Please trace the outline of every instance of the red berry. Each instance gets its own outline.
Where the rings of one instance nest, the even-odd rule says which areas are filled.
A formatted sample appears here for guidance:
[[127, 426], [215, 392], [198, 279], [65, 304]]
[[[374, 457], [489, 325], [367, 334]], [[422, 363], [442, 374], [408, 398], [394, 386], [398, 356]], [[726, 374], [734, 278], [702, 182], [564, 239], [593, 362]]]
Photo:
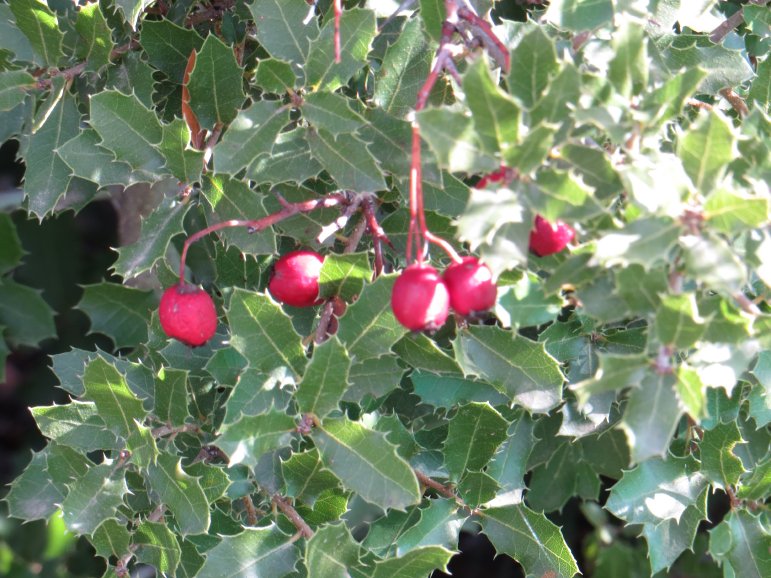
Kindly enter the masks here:
[[487, 311], [494, 306], [497, 295], [497, 288], [493, 280], [491, 270], [475, 257], [466, 257], [459, 263], [454, 263], [447, 268], [443, 275], [444, 281], [449, 291], [451, 308], [458, 314], [465, 317], [477, 312]]
[[492, 183], [496, 183], [504, 181], [507, 176], [509, 169], [503, 164], [499, 169], [482, 177], [479, 182], [475, 186], [475, 188], [480, 189], [484, 189], [490, 187]]
[[541, 257], [553, 254], [561, 251], [575, 238], [575, 232], [573, 228], [561, 221], [557, 221], [553, 224], [548, 221], [537, 214], [534, 229], [530, 232], [529, 247], [532, 252]]
[[277, 300], [285, 304], [297, 307], [306, 307], [316, 305], [321, 302], [318, 298], [320, 273], [324, 258], [316, 252], [305, 250], [299, 250], [285, 254], [275, 263], [272, 276], [269, 283], [268, 288], [272, 296]]
[[159, 313], [160, 323], [167, 336], [174, 338], [190, 346], [201, 346], [215, 334], [217, 324], [217, 314], [213, 300], [205, 291], [193, 285], [187, 284], [178, 284], [165, 289], [160, 302]]
[[419, 264], [413, 264], [405, 269], [397, 279], [392, 289], [391, 303], [392, 311], [399, 322], [406, 328], [414, 331], [435, 330], [443, 325], [449, 314], [449, 293], [445, 284], [437, 270], [430, 266]]

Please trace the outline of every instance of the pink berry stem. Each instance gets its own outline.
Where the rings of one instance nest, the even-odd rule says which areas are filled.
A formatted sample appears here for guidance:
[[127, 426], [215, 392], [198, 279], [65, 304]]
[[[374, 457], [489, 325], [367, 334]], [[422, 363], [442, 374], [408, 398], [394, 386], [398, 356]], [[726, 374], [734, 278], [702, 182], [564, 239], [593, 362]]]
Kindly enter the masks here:
[[342, 12], [341, 0], [334, 0], [334, 40], [335, 62], [340, 64], [341, 60], [341, 41], [340, 24]]
[[187, 254], [190, 246], [195, 242], [211, 233], [222, 229], [234, 227], [246, 227], [253, 232], [259, 232], [283, 220], [300, 213], [310, 212], [316, 209], [336, 206], [348, 202], [348, 197], [343, 193], [332, 193], [322, 198], [294, 203], [289, 203], [279, 195], [279, 201], [283, 207], [280, 211], [256, 220], [242, 220], [234, 219], [214, 224], [191, 235], [185, 240], [181, 255], [179, 272], [180, 284], [184, 283], [184, 273]]

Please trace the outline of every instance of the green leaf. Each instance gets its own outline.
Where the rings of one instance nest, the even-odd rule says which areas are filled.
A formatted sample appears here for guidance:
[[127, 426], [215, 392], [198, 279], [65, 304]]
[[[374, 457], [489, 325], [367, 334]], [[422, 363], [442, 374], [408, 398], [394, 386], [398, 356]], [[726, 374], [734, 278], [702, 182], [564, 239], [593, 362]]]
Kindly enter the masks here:
[[360, 294], [364, 286], [372, 277], [372, 272], [370, 268], [368, 255], [364, 253], [353, 253], [341, 254], [331, 253], [325, 257], [320, 273], [319, 282], [319, 297], [324, 299], [334, 296], [339, 296], [347, 301]]
[[148, 109], [134, 94], [126, 95], [116, 91], [107, 90], [92, 96], [90, 100], [91, 106], [90, 124], [102, 138], [102, 145], [113, 152], [118, 160], [127, 162], [132, 168], [159, 173], [164, 165], [165, 161], [158, 148], [163, 138], [163, 129], [155, 113]]
[[562, 443], [554, 452], [545, 464], [541, 464], [533, 470], [529, 483], [529, 490], [526, 496], [528, 504], [535, 509], [547, 512], [561, 510], [571, 496], [576, 495], [586, 499], [597, 499], [600, 488], [600, 481], [598, 475], [589, 464], [583, 462], [580, 447], [576, 444]]
[[0, 111], [9, 111], [13, 109], [23, 102], [27, 93], [27, 89], [35, 86], [35, 79], [29, 74], [21, 69], [16, 71], [6, 71], [0, 73]]
[[739, 233], [745, 230], [759, 227], [769, 220], [769, 199], [758, 196], [742, 195], [723, 189], [718, 189], [709, 195], [704, 205], [704, 217], [715, 229], [729, 235]]
[[507, 188], [494, 191], [472, 188], [467, 208], [457, 222], [458, 238], [469, 243], [472, 250], [478, 249], [485, 262], [495, 275], [499, 274], [527, 262], [528, 256], [529, 237], [533, 222], [532, 217], [524, 207], [521, 197], [513, 190]]
[[138, 240], [134, 243], [118, 249], [119, 257], [113, 266], [117, 274], [128, 280], [154, 268], [157, 262], [165, 258], [170, 243], [176, 235], [184, 233], [183, 223], [186, 215], [190, 208], [190, 203], [179, 202], [175, 197], [167, 197], [162, 200], [160, 205], [146, 218], [142, 220], [141, 231]]
[[[458, 491], [463, 501], [473, 508], [478, 507], [483, 504], [492, 501], [500, 489], [500, 486], [497, 481], [485, 472], [467, 472], [458, 484]], [[502, 505], [500, 502], [495, 505]]]
[[189, 465], [187, 469], [189, 474], [198, 479], [206, 498], [210, 503], [216, 501], [224, 496], [233, 482], [226, 472], [226, 468], [222, 466], [209, 465], [201, 461]]
[[47, 5], [38, 0], [14, 0], [10, 7], [15, 18], [18, 29], [26, 36], [35, 52], [41, 57], [44, 64], [51, 67], [56, 67], [63, 55], [62, 46], [64, 35], [61, 30], [55, 14]]
[[1, 275], [15, 268], [20, 262], [25, 253], [23, 249], [15, 226], [9, 214], [5, 213], [0, 213], [0, 275]]
[[376, 398], [382, 397], [398, 386], [404, 371], [395, 355], [386, 354], [379, 357], [353, 361], [349, 375], [350, 386], [346, 391], [343, 398], [346, 401], [352, 401], [356, 403], [361, 403], [363, 399], [369, 396]]
[[497, 86], [491, 77], [488, 64], [485, 59], [480, 58], [469, 68], [463, 78], [463, 85], [467, 103], [472, 113], [474, 125], [482, 145], [487, 152], [495, 153], [501, 150], [504, 154], [518, 144], [518, 137], [520, 117], [520, 109], [511, 97]]
[[106, 520], [117, 516], [117, 510], [123, 503], [123, 496], [129, 491], [124, 477], [116, 475], [115, 468], [112, 463], [108, 462], [91, 467], [83, 477], [73, 483], [67, 496], [61, 503], [62, 516], [68, 530], [78, 535], [90, 535]]
[[722, 175], [727, 164], [737, 157], [734, 133], [729, 121], [717, 112], [713, 111], [700, 117], [691, 129], [678, 140], [677, 154], [683, 162], [683, 166], [698, 191], [705, 195], [712, 191], [715, 185]]
[[114, 45], [112, 38], [112, 32], [98, 2], [82, 5], [78, 11], [75, 27], [82, 41], [78, 46], [77, 52], [79, 57], [88, 61], [88, 69], [96, 71], [110, 63], [110, 58]]
[[558, 527], [551, 522], [542, 514], [535, 513], [521, 504], [508, 506], [483, 510], [480, 521], [483, 531], [488, 537], [499, 554], [507, 554], [522, 565], [527, 575], [551, 575], [557, 578], [570, 578], [580, 571]]
[[135, 29], [140, 16], [147, 6], [152, 3], [152, 0], [115, 0], [115, 4], [118, 9], [123, 12], [124, 18], [131, 28]]
[[614, 11], [611, 0], [557, 0], [550, 3], [544, 18], [555, 26], [575, 32], [594, 29], [612, 20]]
[[132, 543], [137, 547], [135, 553], [137, 561], [155, 567], [160, 574], [171, 576], [175, 575], [180, 562], [181, 552], [179, 544], [175, 535], [166, 525], [145, 520], [135, 531]]
[[408, 528], [396, 541], [397, 549], [396, 556], [401, 556], [415, 549], [430, 546], [437, 546], [452, 550], [457, 549], [459, 533], [467, 517], [464, 513], [460, 512], [457, 503], [448, 499], [432, 499], [428, 507], [420, 510], [420, 518], [415, 525]]
[[519, 145], [510, 148], [504, 152], [504, 160], [507, 165], [516, 169], [523, 173], [529, 173], [535, 170], [543, 164], [551, 149], [553, 144], [555, 129], [549, 126], [539, 125], [528, 132]]
[[734, 421], [726, 425], [721, 424], [710, 430], [705, 431], [700, 444], [702, 467], [702, 472], [706, 476], [713, 486], [723, 489], [727, 487], [736, 485], [745, 470], [740, 459], [733, 454], [733, 449], [736, 444], [744, 443], [737, 425]]
[[105, 428], [105, 423], [98, 415], [96, 405], [90, 402], [74, 401], [68, 404], [39, 407], [34, 407], [30, 409], [38, 427], [43, 435], [61, 444], [87, 452], [98, 450], [121, 449], [114, 434]]
[[591, 395], [623, 388], [639, 384], [645, 373], [648, 363], [647, 357], [602, 353], [598, 353], [599, 365], [597, 370], [591, 378], [571, 384], [571, 388], [575, 393], [579, 403], [583, 404]]
[[[333, 91], [346, 84], [354, 74], [366, 64], [370, 46], [377, 32], [375, 15], [372, 11], [355, 8], [343, 11], [340, 20], [340, 31], [341, 45], [340, 49], [341, 61], [336, 63], [333, 38], [335, 29], [333, 18], [327, 20], [319, 36], [312, 40], [305, 64], [306, 84], [314, 90], [323, 89]], [[296, 23], [291, 24], [296, 28]]]
[[335, 93], [321, 91], [308, 94], [303, 101], [302, 108], [303, 117], [307, 119], [309, 123], [336, 136], [340, 134], [353, 133], [364, 123], [364, 119], [350, 108], [348, 99]]
[[688, 507], [678, 521], [670, 519], [656, 525], [646, 523], [643, 528], [643, 534], [647, 543], [651, 569], [654, 573], [669, 568], [686, 549], [693, 549], [693, 543], [700, 523], [707, 518], [707, 490], [704, 490], [694, 505]]
[[118, 520], [109, 518], [100, 524], [90, 538], [91, 543], [94, 547], [98, 556], [108, 559], [112, 556], [120, 557], [129, 551], [131, 536], [125, 524], [121, 524]]
[[286, 484], [286, 496], [295, 498], [312, 507], [317, 499], [323, 492], [339, 488], [339, 481], [329, 470], [323, 467], [318, 450], [314, 449], [304, 452], [295, 452], [285, 461], [281, 461], [281, 471]]
[[431, 108], [420, 111], [417, 116], [421, 136], [429, 145], [431, 149], [435, 154], [440, 165], [452, 172], [489, 172], [498, 168], [499, 162], [485, 150], [474, 126], [474, 119], [458, 111], [454, 111], [444, 108]]
[[391, 348], [413, 369], [442, 374], [458, 374], [462, 371], [456, 361], [446, 352], [437, 345], [435, 341], [423, 334], [408, 333]]
[[488, 466], [486, 472], [499, 483], [504, 492], [519, 490], [525, 488], [524, 477], [528, 469], [527, 462], [536, 440], [533, 434], [534, 430], [534, 422], [528, 413], [520, 409], [508, 428], [505, 441]]
[[323, 418], [330, 413], [338, 409], [338, 405], [348, 384], [348, 378], [351, 362], [345, 348], [335, 336], [319, 346], [315, 347], [311, 360], [307, 367], [295, 397], [301, 412], [314, 414], [319, 418]]
[[493, 456], [501, 443], [506, 439], [506, 433], [509, 423], [494, 409], [488, 403], [471, 403], [461, 407], [449, 423], [449, 431], [444, 447], [445, 464], [452, 480], [457, 481], [461, 479], [467, 471], [482, 471]]
[[308, 4], [303, 0], [256, 0], [249, 7], [255, 23], [255, 34], [259, 42], [272, 57], [287, 61], [299, 71], [306, 60], [311, 49], [311, 41], [319, 35], [317, 20], [313, 17], [306, 23], [305, 18], [308, 13]]
[[32, 455], [32, 459], [20, 476], [14, 480], [5, 499], [8, 505], [8, 512], [10, 516], [29, 521], [40, 519], [48, 519], [58, 508], [65, 496], [62, 490], [55, 485], [47, 471], [47, 449]]
[[341, 136], [337, 138], [324, 130], [309, 131], [308, 138], [312, 154], [330, 174], [337, 183], [338, 188], [349, 189], [359, 192], [374, 192], [386, 188], [382, 173], [375, 160], [368, 151], [367, 147], [360, 140], [350, 135]]
[[100, 138], [96, 131], [90, 129], [86, 129], [57, 148], [56, 152], [71, 170], [72, 175], [94, 182], [100, 187], [111, 185], [126, 186], [142, 180], [148, 181], [152, 180], [152, 176], [148, 173], [138, 171], [134, 172], [128, 163], [115, 160], [113, 153], [100, 145]]
[[680, 114], [687, 99], [692, 96], [696, 89], [707, 73], [700, 68], [692, 68], [681, 70], [679, 74], [668, 80], [660, 87], [644, 95], [640, 109], [647, 113], [648, 117], [646, 121], [647, 127], [651, 131], [659, 129], [662, 125]]
[[680, 242], [684, 249], [684, 259], [686, 272], [706, 286], [714, 290], [733, 292], [738, 290], [746, 281], [746, 267], [723, 239], [714, 235], [693, 236], [681, 237]]
[[668, 30], [666, 34], [654, 39], [655, 45], [659, 52], [664, 64], [672, 74], [676, 74], [685, 69], [701, 68], [707, 72], [706, 76], [698, 87], [698, 92], [706, 94], [715, 95], [723, 88], [730, 86], [736, 86], [752, 78], [753, 72], [747, 60], [739, 50], [729, 49], [721, 45], [716, 45], [705, 35], [689, 33], [673, 34]]
[[738, 490], [737, 495], [741, 499], [761, 501], [768, 498], [771, 493], [771, 458], [768, 458], [755, 465], [754, 469], [749, 476], [742, 480], [741, 485]]
[[19, 28], [15, 21], [11, 8], [8, 4], [3, 4], [0, 8], [0, 48], [8, 51], [12, 53], [16, 60], [24, 61], [41, 65], [45, 65], [45, 62], [36, 55], [30, 42], [25, 35]]
[[[511, 54], [511, 62], [515, 63], [508, 75], [508, 85], [512, 96], [519, 100], [525, 108], [532, 109], [549, 83], [549, 78], [557, 72], [558, 66], [554, 44], [541, 26], [534, 26], [521, 40]], [[533, 126], [539, 124], [534, 121]]]
[[290, 181], [301, 183], [307, 179], [316, 176], [323, 168], [315, 158], [311, 156], [311, 152], [307, 138], [310, 128], [299, 128], [278, 135], [270, 156], [263, 155], [247, 168], [247, 177], [257, 182], [278, 183]]
[[617, 264], [641, 264], [646, 270], [668, 260], [671, 249], [675, 246], [682, 231], [682, 227], [680, 223], [673, 219], [665, 217], [649, 217], [636, 220], [617, 232], [609, 232], [597, 241], [595, 256], [600, 263], [607, 266]]
[[152, 413], [163, 423], [174, 426], [180, 426], [184, 424], [188, 415], [188, 392], [187, 388], [188, 378], [188, 371], [169, 368], [163, 368], [156, 378], [155, 383], [154, 408]]
[[123, 375], [112, 365], [99, 356], [86, 366], [83, 378], [86, 398], [93, 401], [99, 416], [110, 430], [123, 437], [127, 438], [145, 418], [146, 414], [141, 401], [129, 388]]
[[[57, 148], [78, 134], [79, 115], [74, 98], [66, 92], [49, 112], [44, 124], [30, 137], [25, 162], [26, 166], [24, 188], [25, 195], [28, 199], [30, 211], [41, 218], [54, 210], [59, 200], [67, 191], [70, 181], [70, 169], [56, 153]], [[36, 4], [36, 0], [27, 0]]]
[[355, 566], [359, 563], [359, 551], [360, 547], [354, 540], [345, 523], [322, 526], [306, 544], [305, 561], [308, 571], [308, 578], [350, 578], [348, 568]]
[[363, 360], [381, 356], [390, 352], [391, 346], [407, 332], [394, 317], [390, 307], [390, 296], [395, 279], [395, 275], [385, 275], [379, 277], [375, 282], [365, 287], [357, 301], [348, 307], [344, 316], [340, 319], [338, 337], [341, 342], [345, 344], [352, 359]]
[[[410, 155], [405, 152], [411, 150], [412, 130], [410, 123], [396, 118], [377, 108], [365, 110], [366, 124], [359, 129], [358, 136], [368, 144], [368, 150], [375, 158], [382, 169], [397, 177], [406, 177], [410, 170]], [[451, 211], [455, 216], [465, 204], [465, 200], [459, 203], [454, 198], [457, 209], [453, 211], [453, 206], [442, 203], [438, 206], [433, 200], [435, 187], [430, 185], [442, 185], [444, 180], [443, 175], [439, 168], [434, 154], [426, 142], [422, 140], [421, 145], [422, 175], [424, 180], [424, 194], [425, 208], [431, 210]], [[403, 191], [409, 190], [406, 184], [401, 187]], [[442, 194], [454, 191], [438, 190]], [[462, 190], [467, 190], [461, 182]]]
[[8, 278], [0, 280], [0, 325], [7, 327], [5, 335], [11, 345], [21, 345], [36, 346], [42, 341], [57, 335], [53, 317], [53, 312], [41, 295], [39, 291], [25, 285], [19, 284]]
[[126, 441], [126, 450], [130, 451], [132, 463], [142, 470], [146, 469], [152, 464], [156, 464], [159, 453], [157, 445], [153, 436], [153, 432], [150, 428], [139, 425], [129, 436]]
[[441, 36], [442, 22], [446, 19], [446, 15], [444, 3], [440, 0], [420, 0], [420, 16], [424, 23], [426, 31], [434, 40], [439, 41]]
[[743, 578], [762, 578], [767, 574], [766, 570], [771, 562], [771, 538], [762, 518], [742, 509], [732, 510], [720, 524], [710, 531], [709, 554], [723, 566], [725, 575], [730, 567], [733, 575]]
[[217, 124], [227, 124], [234, 119], [246, 96], [243, 91], [242, 84], [243, 69], [238, 65], [232, 48], [226, 45], [214, 35], [208, 35], [197, 55], [195, 65], [191, 73], [187, 84], [190, 96], [190, 105], [202, 127], [211, 129]]
[[663, 344], [672, 346], [676, 349], [686, 349], [694, 345], [701, 337], [706, 329], [705, 321], [699, 314], [694, 293], [676, 295], [666, 295], [657, 309], [655, 321], [659, 339]]
[[320, 453], [324, 465], [340, 479], [344, 486], [356, 492], [365, 500], [385, 509], [392, 508], [403, 510], [407, 506], [418, 503], [420, 499], [420, 492], [416, 477], [408, 463], [398, 456], [395, 447], [388, 442], [383, 434], [366, 429], [358, 423], [344, 419], [327, 419], [321, 426], [313, 431], [312, 436]]
[[286, 409], [292, 393], [295, 389], [295, 378], [289, 368], [282, 366], [272, 370], [268, 375], [249, 368], [242, 372], [239, 376], [236, 384], [225, 405], [226, 413], [224, 423], [229, 424], [238, 420], [241, 415], [253, 416], [269, 412], [273, 406], [277, 409]]
[[627, 98], [641, 93], [648, 83], [648, 64], [647, 41], [645, 37], [645, 29], [638, 24], [627, 20], [614, 33], [612, 46], [615, 54], [608, 67], [608, 77], [618, 93]]
[[535, 282], [532, 277], [525, 275], [516, 284], [499, 289], [496, 310], [496, 315], [504, 327], [527, 327], [540, 325], [555, 320], [559, 314], [562, 306], [562, 300], [556, 295], [545, 295], [541, 284]]
[[[221, 174], [213, 174], [207, 176], [204, 180], [202, 192], [212, 210], [206, 219], [212, 224], [233, 219], [244, 220], [258, 219], [267, 216], [268, 212], [263, 203], [264, 195], [258, 193], [249, 187], [247, 183]], [[261, 232], [249, 233], [248, 227], [224, 228], [218, 233], [228, 246], [236, 247], [240, 254], [249, 254], [258, 255], [275, 253], [276, 243], [274, 231], [269, 228]]]
[[297, 78], [290, 64], [285, 61], [271, 58], [272, 59], [264, 59], [259, 61], [255, 72], [255, 83], [264, 90], [269, 93], [282, 94], [289, 90], [294, 89]]
[[447, 564], [454, 553], [442, 547], [430, 546], [415, 549], [400, 557], [379, 561], [375, 565], [371, 578], [421, 578], [428, 575], [435, 569], [446, 570]]
[[595, 188], [595, 196], [600, 200], [609, 198], [622, 190], [623, 185], [607, 154], [604, 150], [576, 144], [567, 144], [560, 149], [562, 157], [572, 165], [583, 178], [584, 182], [588, 185]]
[[306, 364], [306, 359], [301, 337], [293, 329], [290, 318], [285, 314], [281, 307], [265, 295], [251, 292], [238, 288], [232, 294], [229, 308], [226, 312], [232, 334], [231, 343], [249, 362], [252, 368], [266, 372], [281, 366], [287, 366], [300, 376]]
[[276, 101], [257, 101], [248, 109], [240, 111], [221, 141], [214, 149], [214, 160], [217, 171], [230, 174], [235, 174], [245, 167], [254, 164], [264, 155], [269, 155], [280, 131], [285, 127], [289, 120], [289, 109]]
[[203, 165], [204, 153], [189, 147], [190, 137], [190, 130], [182, 119], [175, 118], [172, 122], [163, 126], [163, 138], [160, 144], [160, 150], [164, 157], [166, 162], [165, 168], [175, 177], [184, 183], [192, 183], [200, 181]]
[[209, 530], [210, 520], [209, 504], [197, 478], [191, 477], [182, 470], [180, 459], [170, 454], [163, 452], [158, 455], [157, 464], [150, 464], [147, 470], [147, 480], [153, 491], [157, 494], [159, 501], [167, 506], [174, 515], [181, 535], [200, 534]]
[[421, 21], [417, 18], [407, 21], [396, 42], [390, 45], [386, 51], [381, 67], [376, 75], [373, 102], [381, 110], [403, 119], [414, 107], [421, 86], [430, 69], [432, 54], [421, 25]]
[[183, 28], [170, 21], [165, 20], [145, 20], [142, 24], [140, 36], [140, 43], [147, 54], [149, 63], [154, 67], [168, 76], [173, 82], [181, 84], [190, 55], [193, 50], [199, 51], [204, 41], [195, 30]]
[[295, 419], [283, 412], [273, 410], [264, 414], [253, 416], [245, 415], [233, 423], [223, 425], [220, 429], [220, 434], [214, 443], [230, 457], [229, 467], [242, 463], [248, 466], [256, 466], [260, 458], [267, 453], [288, 445], [292, 438], [292, 434], [296, 429]]
[[207, 552], [206, 559], [197, 576], [201, 578], [252, 578], [258, 576], [269, 576], [273, 578], [280, 578], [292, 572], [298, 560], [299, 554], [291, 536], [284, 533], [273, 524], [263, 528], [246, 528], [239, 534], [223, 537], [219, 544]]
[[465, 375], [475, 375], [490, 383], [503, 393], [532, 412], [543, 413], [554, 407], [561, 402], [562, 385], [564, 378], [556, 359], [547, 353], [543, 345], [499, 328], [482, 326], [472, 327], [460, 334], [453, 344], [457, 359], [463, 370]]
[[699, 472], [699, 463], [692, 457], [678, 458], [668, 454], [666, 459], [654, 458], [644, 461], [632, 470], [624, 472], [622, 479], [613, 486], [605, 507], [616, 516], [631, 524], [651, 524], [656, 525], [671, 519], [678, 521], [689, 506], [695, 504], [707, 485], [707, 479]]
[[663, 375], [648, 373], [642, 380], [639, 388], [632, 389], [621, 425], [627, 437], [633, 461], [640, 462], [652, 456], [665, 456], [682, 413], [675, 390], [676, 378], [671, 375]]
[[91, 331], [104, 334], [111, 338], [117, 348], [134, 347], [146, 341], [151, 311], [155, 309], [157, 304], [157, 297], [152, 293], [113, 283], [105, 283], [84, 286], [83, 296], [76, 307], [89, 316], [91, 323]]
[[531, 127], [546, 122], [558, 124], [563, 122], [580, 95], [581, 80], [579, 72], [573, 64], [563, 64], [562, 68], [549, 84], [547, 92], [535, 105], [530, 115]]
[[768, 110], [769, 102], [771, 102], [771, 61], [766, 59], [758, 63], [756, 70], [757, 75], [752, 82], [747, 98], [748, 102], [756, 102], [759, 108]]

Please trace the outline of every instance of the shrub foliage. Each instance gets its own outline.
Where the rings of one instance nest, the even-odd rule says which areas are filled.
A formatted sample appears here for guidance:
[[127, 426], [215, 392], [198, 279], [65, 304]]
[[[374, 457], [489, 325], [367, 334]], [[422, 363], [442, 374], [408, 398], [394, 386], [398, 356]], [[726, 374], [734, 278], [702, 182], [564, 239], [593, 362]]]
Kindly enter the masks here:
[[[678, 564], [680, 572], [761, 578], [771, 569], [768, 500], [771, 490], [771, 234], [769, 230], [769, 13], [763, 1], [661, 0], [419, 1], [389, 18], [398, 2], [346, 1], [335, 19], [337, 1], [273, 0], [43, 2], [12, 0], [0, 6], [0, 140], [18, 139], [26, 167], [23, 208], [40, 219], [112, 195], [153, 190], [153, 207], [144, 212], [139, 239], [117, 249], [113, 280], [86, 286], [79, 307], [115, 350], [73, 350], [53, 357], [53, 369], [72, 402], [30, 410], [49, 445], [35, 454], [6, 497], [9, 513], [24, 520], [61, 519], [68, 532], [87, 536], [113, 577], [144, 563], [169, 576], [421, 578], [448, 565], [462, 531], [485, 533], [498, 553], [510, 555], [529, 576], [557, 578], [585, 575], [653, 575]], [[432, 335], [411, 334], [395, 320], [388, 303], [397, 272], [405, 266], [410, 224], [411, 170], [421, 189], [427, 227], [461, 253], [479, 255], [497, 277], [498, 297], [493, 314], [481, 322], [450, 321]], [[0, 213], [0, 361], [13, 348], [33, 346], [55, 334], [52, 312], [39, 293], [13, 279], [23, 253], [10, 217]], [[195, 349], [165, 337], [156, 307], [162, 290], [177, 282], [181, 252], [190, 247], [181, 274], [213, 295], [220, 320], [215, 338]], [[271, 264], [279, 255], [304, 246], [323, 253], [319, 307], [282, 307], [266, 292]], [[578, 235], [569, 250], [541, 258], [527, 251], [535, 215], [572, 224]], [[572, 499], [595, 528], [583, 542], [559, 514]], [[729, 512], [708, 521], [707, 502], [716, 491], [728, 496]], [[433, 243], [428, 258], [440, 269], [450, 262]], [[510, 168], [505, 179], [477, 181], [502, 165]]]

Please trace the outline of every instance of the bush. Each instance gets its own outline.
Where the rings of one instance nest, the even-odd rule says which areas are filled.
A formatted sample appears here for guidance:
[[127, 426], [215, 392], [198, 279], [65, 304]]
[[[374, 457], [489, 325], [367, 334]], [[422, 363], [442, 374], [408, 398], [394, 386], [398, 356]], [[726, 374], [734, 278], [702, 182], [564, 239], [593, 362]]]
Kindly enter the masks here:
[[[41, 432], [50, 440], [12, 485], [4, 500], [11, 517], [49, 521], [87, 539], [108, 563], [107, 576], [123, 576], [143, 564], [169, 576], [423, 577], [447, 566], [462, 532], [480, 532], [532, 577], [570, 577], [579, 572], [593, 576], [679, 575], [768, 576], [771, 460], [771, 278], [768, 15], [764, 2], [555, 0], [453, 2], [424, 0], [389, 17], [397, 2], [274, 0], [216, 0], [210, 3], [127, 0], [81, 4], [14, 0], [0, 6], [0, 141], [18, 138], [25, 171], [23, 209], [41, 220], [103, 199], [135, 194], [145, 200], [122, 207], [121, 220], [143, 217], [138, 238], [118, 248], [112, 278], [85, 286], [78, 307], [113, 348], [73, 349], [51, 359], [69, 403], [30, 409]], [[450, 298], [439, 274], [409, 286], [410, 310], [438, 306], [415, 324], [437, 331], [411, 334], [390, 311], [391, 291], [400, 271], [417, 261], [442, 271], [465, 255], [476, 255], [498, 282], [494, 310], [444, 318]], [[56, 335], [52, 308], [37, 291], [14, 278], [24, 253], [12, 218], [0, 212], [0, 358]], [[194, 349], [165, 335], [157, 311], [161, 293], [182, 282], [201, 286], [213, 299], [219, 320], [214, 337]], [[303, 308], [281, 304], [267, 290], [277, 258], [300, 248], [322, 254], [321, 272], [299, 269]], [[182, 284], [168, 313], [210, 301], [200, 291]], [[727, 496], [728, 512], [707, 513], [714, 495]], [[576, 531], [577, 506], [592, 528]], [[536, 217], [538, 241], [537, 255], [528, 249]], [[187, 341], [199, 343], [211, 334], [207, 326]]]

